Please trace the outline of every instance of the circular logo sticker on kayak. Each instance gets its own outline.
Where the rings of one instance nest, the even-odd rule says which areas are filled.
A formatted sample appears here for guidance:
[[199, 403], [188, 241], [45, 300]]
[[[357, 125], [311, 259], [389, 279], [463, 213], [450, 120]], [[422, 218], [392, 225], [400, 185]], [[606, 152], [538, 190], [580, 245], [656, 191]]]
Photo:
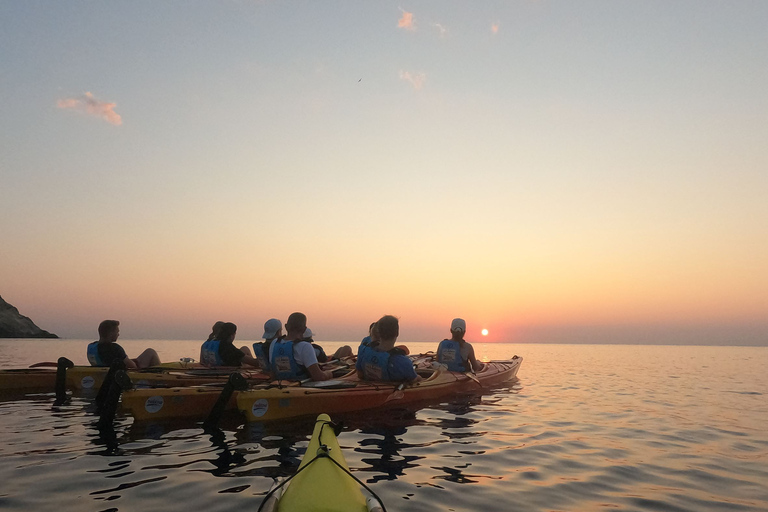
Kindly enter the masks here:
[[268, 409], [268, 401], [264, 398], [256, 400], [253, 404], [252, 409], [252, 414], [256, 417], [261, 417], [265, 415]]
[[93, 377], [91, 376], [86, 376], [81, 379], [81, 385], [83, 389], [91, 389], [94, 385], [95, 382]]
[[162, 409], [164, 402], [163, 398], [160, 396], [152, 396], [147, 399], [145, 403], [145, 410], [149, 413], [156, 413]]

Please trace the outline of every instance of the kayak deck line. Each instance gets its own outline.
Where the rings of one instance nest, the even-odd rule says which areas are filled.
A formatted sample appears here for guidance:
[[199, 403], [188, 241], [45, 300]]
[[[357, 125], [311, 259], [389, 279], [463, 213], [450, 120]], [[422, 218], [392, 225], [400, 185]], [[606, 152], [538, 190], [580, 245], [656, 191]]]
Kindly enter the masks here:
[[[258, 512], [277, 512], [281, 511], [302, 512], [306, 511], [321, 512], [365, 512], [369, 510], [386, 512], [383, 502], [370, 488], [351, 473], [338, 443], [337, 437], [342, 429], [333, 423], [327, 414], [320, 414], [315, 422], [312, 437], [296, 473], [281, 481], [276, 482], [259, 505]], [[362, 486], [371, 496], [367, 501], [361, 490]]]

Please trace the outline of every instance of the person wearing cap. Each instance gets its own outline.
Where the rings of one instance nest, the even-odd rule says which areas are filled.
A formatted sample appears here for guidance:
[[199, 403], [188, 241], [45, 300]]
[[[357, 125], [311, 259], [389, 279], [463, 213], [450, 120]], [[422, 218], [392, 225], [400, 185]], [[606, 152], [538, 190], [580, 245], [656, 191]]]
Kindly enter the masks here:
[[464, 372], [469, 371], [476, 372], [482, 370], [483, 364], [477, 361], [474, 352], [473, 347], [463, 339], [466, 331], [466, 324], [464, 320], [460, 318], [456, 318], [452, 321], [450, 330], [451, 334], [451, 339], [445, 339], [439, 343], [437, 354], [437, 362], [447, 365], [449, 371]]
[[271, 318], [264, 323], [264, 331], [262, 338], [266, 341], [262, 342], [257, 342], [253, 344], [254, 354], [258, 360], [262, 368], [269, 368], [269, 356], [271, 344], [282, 337], [283, 332], [282, 330], [283, 326], [281, 321], [275, 318]]
[[246, 364], [256, 367], [260, 367], [258, 360], [251, 356], [250, 348], [244, 346], [238, 349], [233, 344], [236, 334], [237, 327], [234, 323], [228, 322], [217, 322], [214, 326], [211, 335], [207, 341], [203, 343], [201, 348], [200, 361], [203, 365], [214, 367], [219, 366], [228, 366], [237, 367]]
[[415, 371], [411, 359], [407, 356], [405, 351], [399, 347], [395, 347], [395, 343], [399, 334], [399, 320], [391, 315], [386, 315], [376, 322], [375, 329], [378, 334], [379, 340], [368, 344], [361, 344], [359, 348], [356, 369], [361, 379], [376, 381], [401, 381], [416, 382], [422, 379]]
[[311, 344], [303, 339], [307, 328], [307, 318], [303, 313], [296, 312], [291, 314], [285, 324], [286, 333], [284, 337], [274, 340], [269, 346], [269, 360], [271, 369], [276, 379], [281, 380], [302, 380], [308, 378], [315, 381], [322, 381], [331, 379], [333, 374], [329, 371], [324, 371], [320, 369], [315, 351]]

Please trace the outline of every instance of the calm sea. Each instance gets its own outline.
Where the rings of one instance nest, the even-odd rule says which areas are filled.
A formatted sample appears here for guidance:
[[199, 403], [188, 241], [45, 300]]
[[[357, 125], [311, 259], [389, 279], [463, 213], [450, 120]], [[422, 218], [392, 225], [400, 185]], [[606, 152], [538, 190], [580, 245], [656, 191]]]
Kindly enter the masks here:
[[[477, 354], [487, 359], [502, 359], [518, 354], [524, 357], [518, 380], [486, 394], [457, 397], [419, 409], [353, 415], [344, 419], [349, 428], [338, 438], [352, 471], [382, 498], [389, 511], [592, 511], [596, 510], [701, 511], [767, 511], [768, 503], [768, 348], [740, 347], [475, 344]], [[118, 511], [255, 510], [274, 476], [294, 473], [306, 448], [313, 421], [304, 420], [274, 425], [243, 425], [233, 417], [222, 426], [222, 436], [205, 435], [198, 424], [140, 425], [127, 416], [116, 419], [114, 437], [98, 434], [90, 399], [75, 396], [67, 406], [54, 407], [51, 393], [0, 402], [0, 509], [11, 511], [47, 510]], [[0, 367], [18, 367], [64, 355], [82, 365], [86, 340], [0, 340]], [[199, 354], [200, 341], [120, 341], [130, 356], [153, 345], [165, 361]], [[413, 343], [412, 353], [437, 348], [431, 344]], [[323, 343], [331, 350], [341, 344]]]

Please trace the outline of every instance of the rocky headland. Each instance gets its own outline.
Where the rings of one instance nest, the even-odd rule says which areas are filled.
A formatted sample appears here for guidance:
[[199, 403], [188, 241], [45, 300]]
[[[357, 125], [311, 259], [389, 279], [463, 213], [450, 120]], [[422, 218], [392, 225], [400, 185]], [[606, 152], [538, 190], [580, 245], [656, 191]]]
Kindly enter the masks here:
[[58, 338], [58, 336], [47, 331], [41, 329], [29, 318], [20, 314], [17, 308], [8, 303], [0, 297], [0, 338]]

